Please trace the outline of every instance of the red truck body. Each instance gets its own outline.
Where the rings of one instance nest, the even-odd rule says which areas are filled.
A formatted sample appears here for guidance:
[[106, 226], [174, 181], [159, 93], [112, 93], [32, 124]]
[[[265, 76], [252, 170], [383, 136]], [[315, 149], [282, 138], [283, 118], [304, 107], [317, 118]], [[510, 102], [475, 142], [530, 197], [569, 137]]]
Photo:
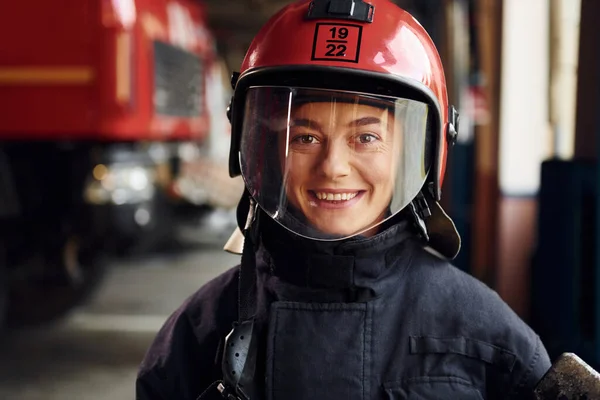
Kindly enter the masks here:
[[209, 169], [198, 169], [196, 165], [205, 165], [214, 146], [229, 138], [224, 121], [226, 102], [215, 75], [219, 61], [202, 4], [196, 0], [21, 0], [1, 2], [0, 12], [0, 254], [0, 331], [4, 314], [8, 325], [35, 324], [53, 320], [85, 301], [100, 283], [109, 257], [149, 250], [173, 239], [180, 220], [191, 220], [211, 210], [208, 193], [220, 200], [222, 192], [208, 188], [215, 183], [193, 178]]
[[206, 67], [214, 60], [213, 40], [206, 26], [204, 9], [199, 2], [184, 0], [72, 0], [50, 1], [22, 0], [4, 3], [0, 17], [0, 140], [86, 140], [99, 141], [195, 140], [207, 136], [209, 124], [205, 98]]

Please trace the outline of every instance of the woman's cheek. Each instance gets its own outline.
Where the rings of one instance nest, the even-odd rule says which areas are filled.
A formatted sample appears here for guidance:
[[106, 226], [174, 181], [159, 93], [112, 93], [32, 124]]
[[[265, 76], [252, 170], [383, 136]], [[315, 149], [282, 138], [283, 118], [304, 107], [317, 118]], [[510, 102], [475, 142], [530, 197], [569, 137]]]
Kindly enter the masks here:
[[361, 164], [359, 168], [362, 176], [366, 183], [374, 186], [377, 185], [392, 183], [393, 173], [392, 174], [390, 163], [385, 160], [379, 160], [375, 161], [371, 160], [371, 162], [366, 162]]

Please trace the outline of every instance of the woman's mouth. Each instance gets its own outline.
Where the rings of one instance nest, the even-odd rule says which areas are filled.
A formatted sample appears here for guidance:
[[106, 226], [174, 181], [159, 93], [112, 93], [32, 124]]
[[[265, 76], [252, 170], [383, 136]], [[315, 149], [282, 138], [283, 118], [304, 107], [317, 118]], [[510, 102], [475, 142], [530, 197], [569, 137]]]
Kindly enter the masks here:
[[315, 192], [316, 197], [320, 200], [335, 201], [342, 201], [350, 200], [358, 195], [358, 192], [337, 193], [325, 192]]
[[357, 191], [353, 190], [320, 191], [309, 190], [309, 194], [311, 201], [311, 205], [326, 208], [343, 208], [350, 207], [356, 203], [363, 195], [366, 192], [362, 190]]

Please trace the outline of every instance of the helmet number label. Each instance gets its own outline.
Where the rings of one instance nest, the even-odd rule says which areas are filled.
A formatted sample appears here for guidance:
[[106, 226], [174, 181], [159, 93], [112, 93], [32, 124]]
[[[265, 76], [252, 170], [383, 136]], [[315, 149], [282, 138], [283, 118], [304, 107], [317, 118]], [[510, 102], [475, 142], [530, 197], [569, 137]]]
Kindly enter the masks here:
[[331, 60], [336, 61], [358, 63], [359, 57], [362, 32], [362, 26], [351, 24], [316, 23], [314, 38], [311, 60], [317, 61], [320, 60]]

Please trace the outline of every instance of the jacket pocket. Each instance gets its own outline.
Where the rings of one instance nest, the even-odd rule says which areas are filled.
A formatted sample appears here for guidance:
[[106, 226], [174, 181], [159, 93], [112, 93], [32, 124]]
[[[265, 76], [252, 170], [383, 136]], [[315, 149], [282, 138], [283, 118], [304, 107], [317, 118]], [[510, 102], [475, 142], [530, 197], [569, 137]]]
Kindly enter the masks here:
[[452, 399], [469, 400], [484, 400], [479, 390], [469, 382], [461, 378], [448, 376], [444, 377], [424, 377], [410, 378], [400, 382], [389, 382], [384, 384], [384, 390], [387, 400], [448, 400]]
[[267, 376], [266, 384], [267, 400], [294, 400], [317, 399], [364, 400], [369, 398], [370, 367], [370, 316], [365, 303], [310, 303], [274, 302], [271, 306], [269, 333], [267, 347]]
[[461, 355], [469, 358], [476, 359], [497, 367], [504, 372], [510, 373], [512, 370], [516, 361], [516, 355], [507, 350], [479, 340], [462, 337], [442, 337], [420, 336], [411, 336], [409, 339], [409, 350], [410, 354], [452, 354]]
[[434, 400], [443, 399], [482, 400], [486, 390], [486, 370], [485, 365], [492, 365], [494, 370], [502, 374], [508, 374], [512, 371], [516, 361], [516, 355], [510, 351], [483, 341], [460, 336], [448, 337], [418, 336], [409, 336], [409, 354], [417, 357], [412, 360], [416, 365], [407, 372], [418, 375], [399, 377], [400, 379], [383, 383], [384, 391], [388, 400]]

